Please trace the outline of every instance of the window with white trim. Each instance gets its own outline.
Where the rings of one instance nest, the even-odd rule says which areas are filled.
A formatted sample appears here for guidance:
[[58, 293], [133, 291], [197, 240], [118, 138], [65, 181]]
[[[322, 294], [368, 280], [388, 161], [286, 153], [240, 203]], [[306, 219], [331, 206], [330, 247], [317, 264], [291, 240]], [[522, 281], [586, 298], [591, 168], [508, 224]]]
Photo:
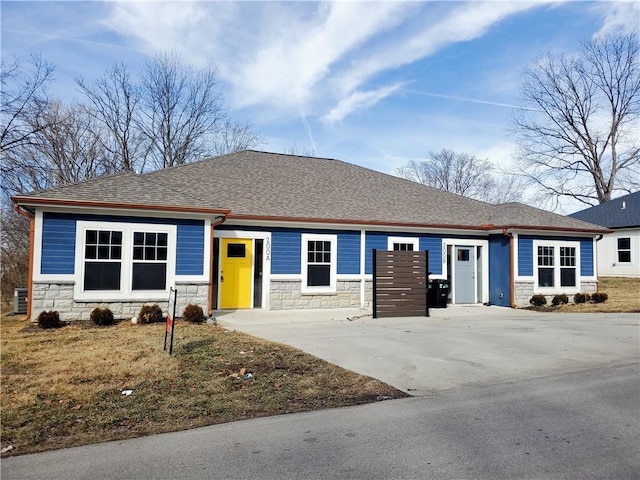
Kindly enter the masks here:
[[563, 290], [572, 291], [579, 287], [578, 270], [578, 257], [579, 247], [577, 242], [568, 242], [538, 241], [536, 244], [536, 259], [535, 259], [537, 287], [544, 289], [553, 289], [559, 291]]
[[576, 287], [576, 247], [559, 247], [560, 253], [560, 287]]
[[337, 239], [336, 235], [328, 235], [302, 234], [302, 280], [301, 293], [335, 293], [336, 291]]
[[160, 232], [143, 232], [133, 231], [133, 238], [132, 290], [166, 290], [166, 284], [167, 262], [168, 244], [168, 234]]
[[555, 256], [554, 252], [555, 250], [553, 246], [538, 246], [538, 285], [542, 287], [554, 287], [555, 276], [554, 263]]
[[120, 290], [121, 284], [122, 256], [122, 231], [88, 229], [85, 233], [84, 262], [84, 290], [90, 291], [97, 290]]
[[177, 227], [170, 225], [138, 224], [78, 221], [77, 227], [76, 282], [74, 298], [81, 299], [140, 299], [161, 298], [168, 290], [173, 281], [175, 273], [175, 251]]
[[617, 239], [617, 251], [618, 263], [631, 263], [631, 237], [622, 237]]
[[419, 251], [419, 239], [411, 237], [388, 237], [388, 242], [387, 250], [392, 251]]

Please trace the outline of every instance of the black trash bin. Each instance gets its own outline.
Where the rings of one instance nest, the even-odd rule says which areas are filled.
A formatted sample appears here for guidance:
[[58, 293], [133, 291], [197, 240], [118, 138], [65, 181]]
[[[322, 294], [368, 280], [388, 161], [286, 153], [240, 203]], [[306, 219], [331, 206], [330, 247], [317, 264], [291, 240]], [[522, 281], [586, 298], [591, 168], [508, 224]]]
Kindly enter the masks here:
[[449, 292], [449, 281], [445, 279], [435, 279], [430, 281], [429, 285], [428, 298], [429, 308], [445, 308], [447, 307]]

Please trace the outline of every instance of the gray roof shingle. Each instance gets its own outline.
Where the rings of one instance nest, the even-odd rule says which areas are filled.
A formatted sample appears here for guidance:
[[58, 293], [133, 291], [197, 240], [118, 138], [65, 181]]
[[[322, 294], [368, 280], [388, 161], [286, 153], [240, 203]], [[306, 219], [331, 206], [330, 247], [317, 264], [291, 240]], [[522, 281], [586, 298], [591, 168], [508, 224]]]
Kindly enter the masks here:
[[577, 219], [613, 229], [617, 228], [640, 227], [640, 191], [638, 191], [586, 209], [572, 214], [570, 216]]
[[195, 206], [231, 210], [230, 218], [262, 218], [300, 220], [322, 220], [347, 223], [472, 228], [484, 228], [491, 224], [497, 228], [510, 227], [589, 231], [603, 231], [601, 227], [517, 203], [493, 205], [482, 202], [337, 160], [253, 151], [243, 151], [140, 175], [125, 174], [101, 178], [79, 184], [32, 194], [29, 199], [56, 198], [64, 200], [102, 200], [117, 203], [132, 203], [180, 207]]
[[134, 207], [139, 206], [187, 208], [219, 209], [223, 210], [223, 208], [194, 197], [187, 192], [174, 193], [170, 184], [165, 185], [141, 175], [130, 172], [122, 172], [117, 174], [94, 178], [75, 184], [71, 184], [31, 193], [14, 197], [20, 204], [43, 203], [50, 201], [76, 203], [107, 204], [115, 204]]

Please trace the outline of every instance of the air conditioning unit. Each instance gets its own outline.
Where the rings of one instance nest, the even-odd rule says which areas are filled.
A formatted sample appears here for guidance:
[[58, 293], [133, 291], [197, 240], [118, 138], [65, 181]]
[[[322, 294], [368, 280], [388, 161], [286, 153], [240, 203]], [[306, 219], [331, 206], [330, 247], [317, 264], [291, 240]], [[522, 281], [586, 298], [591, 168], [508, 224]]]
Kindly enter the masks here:
[[14, 314], [27, 314], [27, 298], [28, 288], [14, 288]]

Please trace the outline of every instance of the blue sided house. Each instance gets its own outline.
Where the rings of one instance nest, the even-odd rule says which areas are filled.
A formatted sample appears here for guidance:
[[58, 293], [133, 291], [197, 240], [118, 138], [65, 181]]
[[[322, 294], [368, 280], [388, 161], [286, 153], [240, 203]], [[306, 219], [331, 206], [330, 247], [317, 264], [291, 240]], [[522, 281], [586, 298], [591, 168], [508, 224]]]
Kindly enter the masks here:
[[187, 303], [197, 303], [210, 312], [217, 309], [296, 309], [370, 306], [372, 297], [372, 250], [428, 250], [431, 279], [448, 279], [451, 285], [449, 301], [455, 304], [489, 303], [506, 307], [527, 306], [532, 294], [570, 294], [596, 291], [595, 241], [609, 229], [516, 203], [493, 205], [459, 196], [337, 160], [250, 151], [244, 151], [145, 174], [124, 173], [12, 198], [17, 208], [31, 217], [32, 231], [29, 300], [32, 319], [44, 310], [57, 310], [65, 321], [87, 318], [95, 306], [109, 307], [119, 317], [135, 316], [143, 303], [156, 302], [166, 307], [171, 286], [178, 290], [178, 316]]

